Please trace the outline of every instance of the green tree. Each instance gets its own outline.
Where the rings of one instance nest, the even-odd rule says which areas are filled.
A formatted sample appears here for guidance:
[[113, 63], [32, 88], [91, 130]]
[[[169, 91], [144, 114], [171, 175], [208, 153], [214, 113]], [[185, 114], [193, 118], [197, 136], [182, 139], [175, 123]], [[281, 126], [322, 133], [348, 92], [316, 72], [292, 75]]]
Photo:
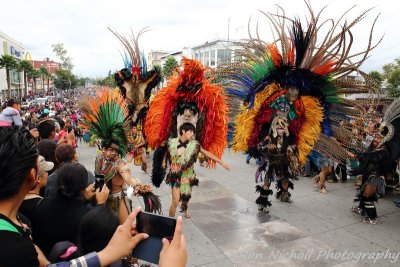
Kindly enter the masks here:
[[76, 77], [69, 71], [65, 69], [61, 68], [55, 71], [54, 83], [55, 87], [60, 89], [62, 90], [66, 90], [74, 88], [76, 85]]
[[163, 66], [162, 73], [166, 78], [168, 78], [173, 74], [174, 70], [178, 67], [178, 63], [174, 57], [168, 57], [165, 62]]
[[161, 65], [156, 65], [155, 64], [154, 69], [158, 74], [159, 72], [160, 78], [161, 83], [160, 82], [157, 86], [158, 89], [160, 85], [161, 84], [162, 84], [164, 80], [164, 76], [163, 74]]
[[40, 77], [40, 73], [38, 69], [32, 68], [27, 74], [27, 75], [30, 79], [31, 77], [33, 81], [33, 87], [32, 89], [34, 94], [36, 94], [36, 79]]
[[0, 69], [3, 68], [6, 70], [7, 87], [8, 93], [7, 93], [9, 98], [11, 98], [11, 89], [10, 70], [17, 69], [17, 61], [13, 56], [9, 55], [2, 55], [0, 59]]
[[106, 77], [97, 79], [94, 81], [94, 84], [100, 86], [106, 86], [112, 88], [116, 87], [115, 79], [113, 73], [112, 75], [111, 69], [108, 73], [108, 75]]
[[394, 63], [390, 63], [383, 66], [384, 73], [383, 74], [383, 78], [385, 78], [388, 84], [387, 88], [389, 96], [395, 97], [400, 95], [400, 58], [394, 59]]
[[371, 71], [369, 74], [369, 75], [376, 83], [379, 87], [380, 89], [383, 79], [382, 74], [377, 71]]
[[33, 68], [32, 64], [27, 60], [21, 60], [19, 63], [19, 70], [24, 73], [24, 93], [22, 94], [26, 95], [28, 94], [27, 79], [27, 75]]
[[[42, 66], [43, 67], [40, 67], [39, 71], [40, 77], [42, 81], [42, 87], [43, 91], [45, 91], [44, 89], [45, 81], [47, 81], [49, 77], [50, 75], [51, 77], [51, 75], [48, 69], [47, 68]], [[48, 86], [47, 89], [48, 90], [49, 90]]]
[[53, 44], [52, 47], [53, 51], [61, 61], [61, 67], [66, 70], [72, 71], [72, 70], [74, 66], [72, 63], [72, 58], [68, 56], [67, 50], [64, 48], [64, 44], [63, 43], [59, 43], [57, 44]]

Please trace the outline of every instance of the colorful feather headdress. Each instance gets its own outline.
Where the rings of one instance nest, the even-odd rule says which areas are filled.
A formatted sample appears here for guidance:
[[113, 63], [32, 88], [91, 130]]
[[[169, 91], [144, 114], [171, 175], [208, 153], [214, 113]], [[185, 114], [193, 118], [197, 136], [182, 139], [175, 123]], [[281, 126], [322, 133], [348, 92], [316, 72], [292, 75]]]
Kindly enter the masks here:
[[103, 88], [96, 92], [96, 96], [84, 96], [78, 104], [82, 111], [83, 125], [97, 138], [101, 139], [103, 144], [107, 147], [112, 147], [116, 149], [119, 155], [123, 157], [126, 155], [128, 143], [126, 135], [130, 131], [127, 127], [126, 118], [128, 115], [126, 104], [124, 100], [118, 91], [112, 90], [112, 91], [107, 88]]
[[183, 58], [177, 72], [170, 79], [166, 87], [161, 89], [150, 104], [146, 119], [145, 128], [144, 126], [147, 141], [152, 148], [158, 147], [170, 137], [177, 137], [177, 116], [183, 112], [183, 110], [188, 109], [197, 114], [196, 133], [196, 138], [204, 148], [220, 158], [227, 144], [227, 127], [228, 119], [227, 114], [228, 108], [225, 100], [224, 91], [221, 87], [212, 82], [213, 75], [210, 69], [203, 67], [200, 61]]
[[[262, 12], [270, 23], [274, 38], [273, 43], [267, 43], [260, 39], [257, 26], [257, 37], [253, 38], [249, 30], [250, 38], [236, 57], [242, 58], [241, 62], [224, 65], [217, 71], [220, 78], [227, 81], [226, 89], [229, 95], [243, 99], [244, 105], [236, 119], [236, 126], [233, 144], [234, 150], [240, 150], [244, 151], [255, 146], [267, 132], [271, 122], [279, 109], [288, 109], [289, 127], [291, 133], [295, 136], [299, 151], [299, 159], [302, 163], [315, 145], [321, 133], [327, 136], [333, 136], [332, 125], [337, 127], [342, 120], [347, 120], [346, 110], [356, 103], [342, 99], [343, 92], [370, 92], [371, 84], [365, 84], [359, 85], [354, 83], [342, 90], [338, 87], [339, 82], [346, 83], [346, 75], [353, 71], [357, 71], [359, 66], [364, 62], [370, 52], [380, 41], [372, 45], [372, 34], [376, 19], [372, 25], [367, 48], [362, 52], [351, 53], [353, 39], [352, 28], [366, 16], [369, 10], [362, 13], [352, 21], [341, 24], [346, 12], [336, 22], [331, 19], [320, 22], [321, 11], [315, 15], [309, 2], [305, 2], [310, 13], [306, 28], [299, 19], [291, 19], [286, 16], [284, 11], [280, 6], [277, 14]], [[292, 103], [288, 103], [287, 96], [289, 88], [297, 88], [299, 97]]]
[[148, 72], [146, 59], [143, 53], [140, 52], [139, 47], [139, 37], [144, 33], [148, 31], [147, 28], [142, 29], [136, 36], [131, 29], [131, 34], [128, 38], [109, 28], [109, 29], [118, 39], [124, 46], [123, 60], [124, 60], [125, 67], [119, 71], [114, 75], [116, 83], [119, 87], [124, 98], [128, 98], [128, 103], [129, 115], [133, 115], [133, 118], [140, 126], [145, 117], [147, 110], [147, 101], [150, 99], [151, 91], [161, 80], [161, 76], [160, 69], [156, 68]]

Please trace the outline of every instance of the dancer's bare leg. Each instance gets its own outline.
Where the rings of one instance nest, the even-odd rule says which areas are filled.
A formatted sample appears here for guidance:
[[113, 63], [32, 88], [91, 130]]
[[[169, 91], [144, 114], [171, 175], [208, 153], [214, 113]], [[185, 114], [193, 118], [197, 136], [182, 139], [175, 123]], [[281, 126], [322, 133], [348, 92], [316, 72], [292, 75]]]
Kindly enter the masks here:
[[129, 165], [131, 163], [133, 159], [133, 155], [130, 153], [128, 153], [128, 157], [127, 162]]
[[142, 170], [147, 173], [147, 163], [146, 158], [146, 154], [143, 150], [142, 156], [141, 154], [142, 166]]
[[172, 200], [171, 205], [169, 211], [169, 216], [171, 217], [175, 217], [176, 209], [179, 204], [180, 198], [180, 188], [178, 187], [172, 187], [171, 191], [172, 195]]

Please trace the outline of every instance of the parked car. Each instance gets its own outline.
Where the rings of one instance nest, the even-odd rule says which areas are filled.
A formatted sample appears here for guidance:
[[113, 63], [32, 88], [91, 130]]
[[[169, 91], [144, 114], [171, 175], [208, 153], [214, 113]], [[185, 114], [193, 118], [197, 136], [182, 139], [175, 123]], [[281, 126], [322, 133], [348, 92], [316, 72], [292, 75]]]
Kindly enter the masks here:
[[46, 98], [37, 98], [33, 100], [33, 103], [36, 104], [42, 104], [44, 105], [48, 102]]

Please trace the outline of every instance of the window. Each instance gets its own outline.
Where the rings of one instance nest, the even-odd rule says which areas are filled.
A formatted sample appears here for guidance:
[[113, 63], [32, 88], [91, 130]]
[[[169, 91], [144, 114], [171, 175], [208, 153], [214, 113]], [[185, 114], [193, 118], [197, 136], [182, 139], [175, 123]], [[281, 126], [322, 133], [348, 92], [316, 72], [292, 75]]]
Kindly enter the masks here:
[[242, 58], [242, 56], [240, 54], [244, 51], [242, 50], [237, 50], [233, 51], [235, 52], [234, 58], [234, 62], [240, 62]]
[[199, 53], [197, 51], [195, 54], [195, 57], [198, 61], [200, 58]]
[[210, 66], [215, 66], [215, 50], [211, 50], [211, 53]]
[[205, 53], [204, 62], [204, 66], [209, 66], [209, 51], [206, 51]]
[[17, 84], [17, 83], [21, 82], [20, 77], [20, 73], [15, 70], [10, 70], [10, 79], [11, 83]]
[[204, 64], [204, 53], [202, 52], [200, 52], [200, 59], [199, 59], [202, 64]]
[[217, 63], [218, 65], [223, 64], [229, 63], [231, 59], [231, 51], [227, 49], [218, 49], [217, 54]]

